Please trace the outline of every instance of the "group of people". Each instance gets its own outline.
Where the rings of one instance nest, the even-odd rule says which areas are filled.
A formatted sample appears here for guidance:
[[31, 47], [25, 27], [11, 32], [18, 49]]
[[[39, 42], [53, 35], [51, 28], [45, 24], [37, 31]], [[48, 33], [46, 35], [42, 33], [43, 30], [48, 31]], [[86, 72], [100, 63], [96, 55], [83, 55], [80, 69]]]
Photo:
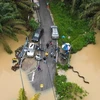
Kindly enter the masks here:
[[[56, 55], [53, 49], [53, 45], [54, 46], [52, 41], [50, 41], [50, 42], [46, 44], [46, 46], [47, 50], [50, 46], [51, 48], [51, 49], [50, 53], [48, 52], [45, 52], [45, 57], [43, 59], [46, 64], [46, 59], [48, 56], [50, 54], [51, 58], [53, 57], [53, 58], [56, 63]], [[55, 49], [55, 51], [56, 51], [56, 50]]]
[[[55, 63], [56, 61], [56, 56], [55, 52], [57, 49], [57, 47], [54, 51], [53, 46], [54, 46], [52, 41], [49, 41], [46, 45], [46, 50], [44, 54], [43, 61], [43, 62], [47, 64], [47, 61], [49, 54], [50, 56], [53, 60]], [[38, 65], [38, 71], [41, 71], [40, 65]], [[51, 48], [51, 51], [50, 52], [46, 51], [50, 48]]]

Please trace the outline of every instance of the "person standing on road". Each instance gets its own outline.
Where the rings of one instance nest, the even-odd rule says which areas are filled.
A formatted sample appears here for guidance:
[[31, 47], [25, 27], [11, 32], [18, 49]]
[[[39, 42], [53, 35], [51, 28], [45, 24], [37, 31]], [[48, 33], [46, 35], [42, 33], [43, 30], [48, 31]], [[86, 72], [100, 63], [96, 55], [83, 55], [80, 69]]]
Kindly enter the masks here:
[[41, 67], [40, 69], [40, 64], [38, 67], [38, 71], [42, 71]]
[[46, 63], [46, 57], [43, 57], [43, 62]]
[[48, 55], [48, 52], [45, 52], [45, 56], [48, 57], [49, 53]]
[[52, 39], [49, 43], [52, 47], [53, 46]]
[[49, 47], [49, 43], [46, 44], [47, 50]]
[[53, 57], [54, 55], [54, 53], [52, 49], [51, 48], [50, 56]]
[[54, 55], [54, 60], [52, 61], [56, 62], [56, 55]]

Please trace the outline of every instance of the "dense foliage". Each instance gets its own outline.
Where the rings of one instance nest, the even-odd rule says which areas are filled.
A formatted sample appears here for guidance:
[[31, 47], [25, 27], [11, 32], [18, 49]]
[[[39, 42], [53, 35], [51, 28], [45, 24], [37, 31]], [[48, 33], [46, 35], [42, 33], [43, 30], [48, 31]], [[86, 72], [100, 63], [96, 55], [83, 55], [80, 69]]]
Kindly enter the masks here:
[[22, 87], [19, 92], [19, 96], [18, 100], [27, 100], [27, 97], [24, 89]]
[[[26, 94], [25, 90], [22, 88], [19, 90], [19, 96], [17, 100], [28, 100]], [[41, 93], [38, 93], [34, 95], [30, 100], [39, 100], [40, 94]]]
[[62, 69], [66, 71], [67, 69], [68, 71], [68, 65], [67, 64], [63, 65], [59, 63], [57, 65], [57, 69]]
[[[80, 50], [85, 46], [87, 46], [87, 44], [92, 43], [94, 44], [95, 42], [95, 38], [94, 36], [95, 32], [90, 28], [89, 24], [89, 20], [87, 19], [88, 20], [84, 19], [79, 19], [77, 13], [76, 16], [72, 14], [71, 15], [71, 11], [69, 7], [66, 7], [66, 4], [63, 2], [54, 0], [54, 2], [53, 0], [50, 4], [50, 8], [53, 14], [55, 24], [59, 27], [58, 28], [60, 34], [60, 39], [58, 41], [60, 46], [61, 45], [63, 44], [61, 43], [67, 42], [71, 43], [72, 47], [72, 53], [74, 53], [78, 51], [79, 50]], [[66, 38], [63, 39], [62, 37], [61, 39], [62, 35], [64, 35]]]
[[22, 26], [27, 27], [25, 26], [30, 25], [26, 23], [28, 23], [28, 15], [30, 19], [31, 15], [32, 17], [33, 10], [33, 6], [31, 2], [32, 1], [26, 0], [0, 0], [0, 43], [2, 43], [4, 47], [4, 48], [10, 55], [12, 52], [12, 51], [10, 47], [7, 42], [6, 43], [5, 36], [6, 36], [16, 41], [18, 41], [17, 34], [17, 33], [21, 33], [27, 35], [27, 34], [26, 30], [23, 30], [23, 27], [19, 27]]
[[31, 18], [29, 21], [29, 25], [32, 30], [36, 30], [39, 25], [34, 19], [35, 18]]
[[[79, 19], [79, 18], [81, 14], [81, 10], [84, 10], [86, 3], [90, 3], [90, 0], [89, 2], [81, 1], [83, 0], [68, 0], [64, 1], [62, 0], [60, 1], [54, 0], [50, 3], [50, 7], [51, 11], [53, 14], [55, 24], [58, 26], [58, 30], [59, 30], [60, 37], [58, 41], [61, 46], [62, 44], [67, 42], [71, 43], [72, 48], [71, 52], [74, 53], [80, 50], [85, 46], [86, 46], [91, 43], [95, 44], [95, 33], [90, 26], [89, 23], [90, 20], [88, 19]], [[54, 83], [55, 85], [57, 97], [57, 100], [79, 100], [84, 98], [89, 93], [82, 88], [76, 84], [75, 83], [67, 82], [67, 80], [66, 76], [63, 75], [59, 76], [57, 72], [58, 71], [56, 71]], [[56, 66], [58, 66], [57, 70], [61, 69], [66, 70], [68, 69], [68, 65], [63, 65], [59, 64]], [[83, 9], [79, 9], [82, 3], [84, 3], [83, 4]], [[65, 37], [66, 38], [62, 38], [63, 34]], [[78, 2], [79, 1], [81, 2]]]
[[87, 97], [88, 92], [87, 94], [87, 91], [86, 91], [80, 87], [76, 84], [75, 83], [67, 82], [67, 80], [66, 76], [62, 75], [61, 76], [57, 75], [56, 74], [55, 79], [54, 81], [56, 90], [57, 96], [58, 99], [56, 100], [76, 100], [79, 99], [77, 100], [83, 99], [86, 95]]
[[74, 15], [78, 15], [79, 18], [84, 19], [82, 18], [89, 19], [91, 20], [91, 23], [90, 23], [92, 27], [98, 27], [96, 28], [100, 29], [100, 0], [64, 0], [63, 2], [65, 3], [66, 7], [69, 7], [70, 9], [70, 13]]

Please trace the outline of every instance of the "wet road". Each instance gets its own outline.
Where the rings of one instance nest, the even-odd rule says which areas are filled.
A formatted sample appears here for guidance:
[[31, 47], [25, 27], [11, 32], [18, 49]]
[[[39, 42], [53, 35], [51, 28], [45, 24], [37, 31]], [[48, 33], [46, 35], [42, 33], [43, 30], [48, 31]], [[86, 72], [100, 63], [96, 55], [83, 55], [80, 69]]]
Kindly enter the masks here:
[[[47, 64], [46, 64], [42, 61], [40, 62], [40, 66], [42, 70], [43, 71], [40, 71], [36, 70], [34, 82], [33, 80], [32, 85], [34, 87], [36, 91], [40, 91], [41, 90], [40, 85], [41, 84], [43, 84], [43, 86], [42, 90], [46, 90], [53, 87], [53, 79], [55, 72], [56, 66], [53, 60], [55, 59], [53, 58], [51, 58], [50, 55], [49, 55], [47, 59]], [[50, 13], [46, 6], [46, 1], [44, 0], [40, 0], [40, 7], [39, 11], [40, 21], [40, 26], [44, 28], [44, 35], [42, 37], [41, 42], [40, 46], [41, 44], [41, 47], [46, 48], [46, 42], [47, 44], [51, 39], [51, 33], [50, 26], [53, 25], [52, 19], [51, 18]], [[45, 51], [50, 53], [51, 49], [55, 50], [54, 49], [56, 42], [54, 39], [53, 42], [54, 47], [51, 46], [47, 49], [45, 49], [47, 50]], [[45, 52], [41, 52], [42, 57], [44, 56]]]

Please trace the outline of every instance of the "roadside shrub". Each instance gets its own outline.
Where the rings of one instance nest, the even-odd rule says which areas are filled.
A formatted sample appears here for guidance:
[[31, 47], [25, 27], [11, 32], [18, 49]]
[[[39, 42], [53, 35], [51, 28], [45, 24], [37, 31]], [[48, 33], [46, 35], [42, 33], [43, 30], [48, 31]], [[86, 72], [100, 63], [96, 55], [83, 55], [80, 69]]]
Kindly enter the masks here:
[[73, 40], [71, 44], [72, 48], [71, 53], [75, 53], [80, 50], [85, 46], [86, 46], [86, 42], [87, 43], [85, 40], [83, 35], [79, 35], [75, 40]]
[[[59, 96], [64, 94], [66, 89], [63, 85], [64, 82], [65, 84], [67, 79], [66, 76], [62, 75], [61, 76], [57, 75], [56, 77], [55, 75], [54, 83], [56, 90], [57, 95]], [[58, 99], [57, 98], [57, 100], [58, 100]]]
[[29, 26], [33, 29], [31, 30], [36, 30], [37, 29], [39, 25], [34, 19], [35, 18], [31, 18], [29, 21]]
[[83, 99], [86, 95], [87, 97], [88, 92], [76, 84], [75, 83], [67, 82], [66, 82], [67, 80], [66, 76], [62, 75], [61, 76], [57, 75], [56, 77], [55, 75], [54, 85], [55, 83], [56, 92], [58, 96], [57, 100], [67, 100], [65, 99], [70, 100]]
[[93, 32], [89, 32], [85, 34], [84, 33], [85, 42], [86, 40], [87, 44], [91, 44], [91, 43], [95, 44], [95, 35], [94, 37], [95, 32], [91, 31]]
[[59, 63], [57, 64], [58, 68], [58, 69], [62, 69], [66, 71], [67, 69], [68, 71], [68, 65], [66, 64], [67, 65], [62, 65]]

